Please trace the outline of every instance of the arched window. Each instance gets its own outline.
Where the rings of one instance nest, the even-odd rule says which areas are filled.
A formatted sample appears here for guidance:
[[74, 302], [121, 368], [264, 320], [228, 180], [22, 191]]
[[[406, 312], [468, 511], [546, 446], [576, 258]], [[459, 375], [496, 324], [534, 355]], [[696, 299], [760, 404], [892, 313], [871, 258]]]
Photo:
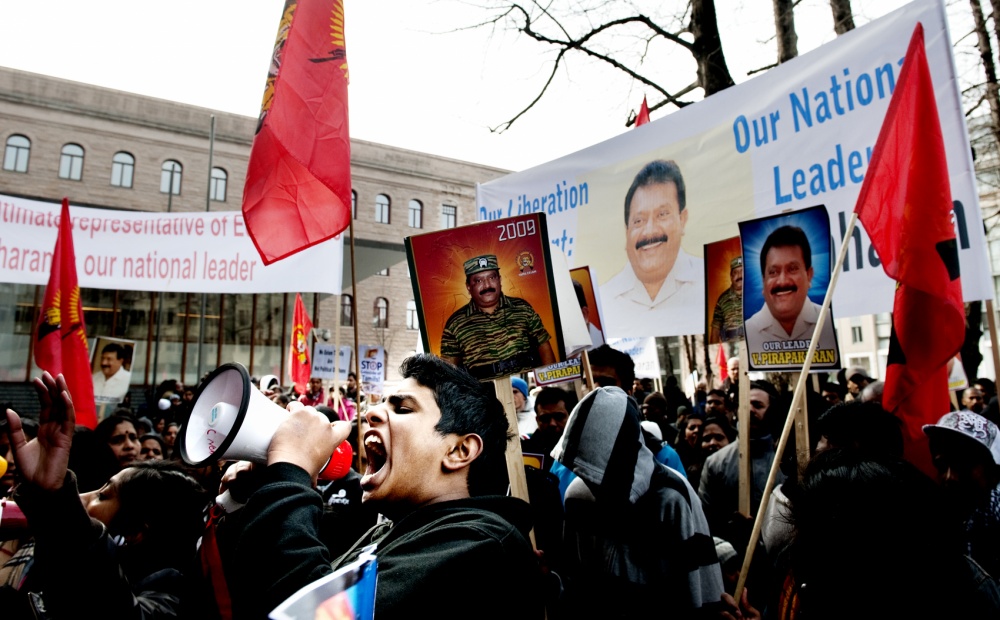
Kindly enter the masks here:
[[3, 165], [4, 170], [22, 173], [27, 173], [31, 144], [29, 139], [22, 135], [14, 134], [7, 139]]
[[346, 327], [353, 327], [353, 314], [352, 295], [341, 295], [341, 302], [340, 325]]
[[126, 152], [117, 152], [113, 157], [112, 162], [111, 185], [116, 187], [131, 188], [133, 184], [135, 158], [130, 154]]
[[352, 219], [357, 219], [357, 205], [358, 195], [356, 191], [352, 190], [351, 195], [351, 209]]
[[409, 205], [409, 227], [418, 229], [422, 228], [422, 203], [417, 200], [410, 200]]
[[373, 326], [377, 328], [388, 328], [388, 300], [382, 297], [375, 299], [373, 317]]
[[390, 224], [390, 201], [389, 197], [383, 194], [377, 194], [375, 201], [375, 219], [376, 223]]
[[408, 330], [415, 330], [419, 328], [416, 305], [414, 300], [407, 301], [406, 318], [406, 325]]
[[211, 171], [210, 188], [210, 199], [213, 201], [225, 202], [226, 198], [226, 190], [228, 175], [224, 169], [217, 167], [213, 167]]
[[66, 145], [62, 148], [59, 169], [59, 177], [65, 179], [74, 180], [78, 181], [82, 179], [82, 174], [84, 155], [84, 150], [80, 145], [71, 143]]
[[166, 160], [161, 167], [161, 180], [160, 189], [161, 193], [171, 193], [175, 195], [180, 195], [182, 175], [182, 167], [180, 163], [174, 160]]

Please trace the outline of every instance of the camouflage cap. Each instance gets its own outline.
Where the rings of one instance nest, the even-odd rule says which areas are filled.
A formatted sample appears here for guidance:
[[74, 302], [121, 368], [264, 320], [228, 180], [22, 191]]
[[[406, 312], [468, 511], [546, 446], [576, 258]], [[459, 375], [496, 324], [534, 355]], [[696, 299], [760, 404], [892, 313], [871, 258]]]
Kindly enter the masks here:
[[737, 256], [731, 260], [730, 269], [732, 270], [743, 267], [743, 260], [742, 256]]
[[464, 269], [466, 276], [470, 276], [476, 273], [489, 270], [499, 270], [498, 260], [496, 255], [483, 255], [466, 260], [464, 264]]

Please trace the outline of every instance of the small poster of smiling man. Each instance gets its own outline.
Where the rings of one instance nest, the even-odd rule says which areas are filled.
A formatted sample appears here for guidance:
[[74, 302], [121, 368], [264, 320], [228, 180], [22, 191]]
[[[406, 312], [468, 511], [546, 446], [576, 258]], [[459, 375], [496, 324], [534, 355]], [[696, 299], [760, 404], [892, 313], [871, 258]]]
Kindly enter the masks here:
[[409, 237], [405, 240], [424, 349], [468, 370], [475, 377], [484, 380], [514, 375], [566, 360], [553, 282], [545, 215], [540, 213], [486, 222]]
[[[744, 289], [743, 302], [744, 328], [749, 356], [749, 370], [762, 371], [801, 370], [820, 314], [821, 307], [831, 276], [831, 240], [826, 207], [818, 206], [794, 212], [739, 223], [743, 260]], [[840, 365], [838, 349], [831, 308], [830, 313], [826, 318], [812, 362], [812, 370], [838, 369]]]

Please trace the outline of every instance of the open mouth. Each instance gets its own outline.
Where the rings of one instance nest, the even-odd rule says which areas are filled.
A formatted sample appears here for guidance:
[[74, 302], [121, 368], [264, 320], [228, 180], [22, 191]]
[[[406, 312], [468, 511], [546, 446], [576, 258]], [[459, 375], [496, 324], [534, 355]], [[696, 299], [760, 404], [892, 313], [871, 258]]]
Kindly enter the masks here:
[[367, 466], [362, 479], [362, 485], [365, 486], [382, 470], [387, 460], [387, 454], [385, 446], [378, 434], [371, 433], [365, 436], [364, 441], [365, 452], [367, 457]]

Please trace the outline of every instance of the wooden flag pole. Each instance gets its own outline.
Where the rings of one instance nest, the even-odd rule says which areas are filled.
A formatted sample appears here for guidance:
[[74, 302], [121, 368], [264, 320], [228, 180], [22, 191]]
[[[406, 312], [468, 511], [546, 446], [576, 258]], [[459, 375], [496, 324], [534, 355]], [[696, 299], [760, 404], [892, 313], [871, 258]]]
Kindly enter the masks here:
[[741, 514], [749, 518], [751, 514], [750, 467], [749, 440], [750, 396], [749, 398], [750, 384], [747, 368], [747, 347], [745, 339], [741, 338], [738, 345], [738, 351], [740, 362], [738, 374], [739, 396], [737, 419], [738, 437], [738, 452], [739, 500], [738, 509]]
[[[858, 220], [857, 212], [852, 212], [851, 219], [844, 235], [837, 261], [831, 273], [831, 281], [826, 293], [807, 353], [794, 391], [790, 411], [796, 411], [804, 401], [805, 383], [822, 331], [828, 316], [834, 290], [845, 260], [851, 236]], [[742, 595], [754, 550], [759, 540], [766, 511], [784, 452], [796, 417], [788, 414], [777, 447], [754, 524], [733, 598], [739, 601]]]
[[992, 349], [995, 378], [1000, 372], [1000, 345], [998, 345], [997, 325], [996, 314], [992, 300], [988, 299], [986, 302], [986, 309]]
[[353, 367], [357, 386], [356, 390], [357, 396], [355, 406], [358, 419], [357, 432], [357, 440], [359, 448], [357, 458], [357, 471], [362, 472], [361, 453], [361, 448], [364, 444], [361, 416], [363, 415], [361, 393], [361, 385], [359, 367], [360, 362], [359, 355], [359, 341], [357, 285], [357, 277], [355, 253], [355, 239], [354, 220], [353, 213], [349, 222], [352, 292], [351, 305], [354, 349], [351, 363], [348, 368]]
[[589, 354], [586, 350], [581, 353], [581, 360], [583, 373], [583, 377], [586, 390], [588, 393], [594, 389], [594, 384], [592, 372], [589, 360]]
[[[797, 407], [789, 411], [789, 416], [794, 416], [795, 421], [796, 454], [799, 475], [804, 472], [805, 468], [809, 461], [811, 454], [808, 430], [808, 422], [806, 402], [804, 398], [799, 398]], [[800, 377], [793, 373], [793, 379], [798, 386]], [[801, 381], [802, 389], [806, 389], [806, 381]], [[809, 373], [801, 373], [807, 376]]]

